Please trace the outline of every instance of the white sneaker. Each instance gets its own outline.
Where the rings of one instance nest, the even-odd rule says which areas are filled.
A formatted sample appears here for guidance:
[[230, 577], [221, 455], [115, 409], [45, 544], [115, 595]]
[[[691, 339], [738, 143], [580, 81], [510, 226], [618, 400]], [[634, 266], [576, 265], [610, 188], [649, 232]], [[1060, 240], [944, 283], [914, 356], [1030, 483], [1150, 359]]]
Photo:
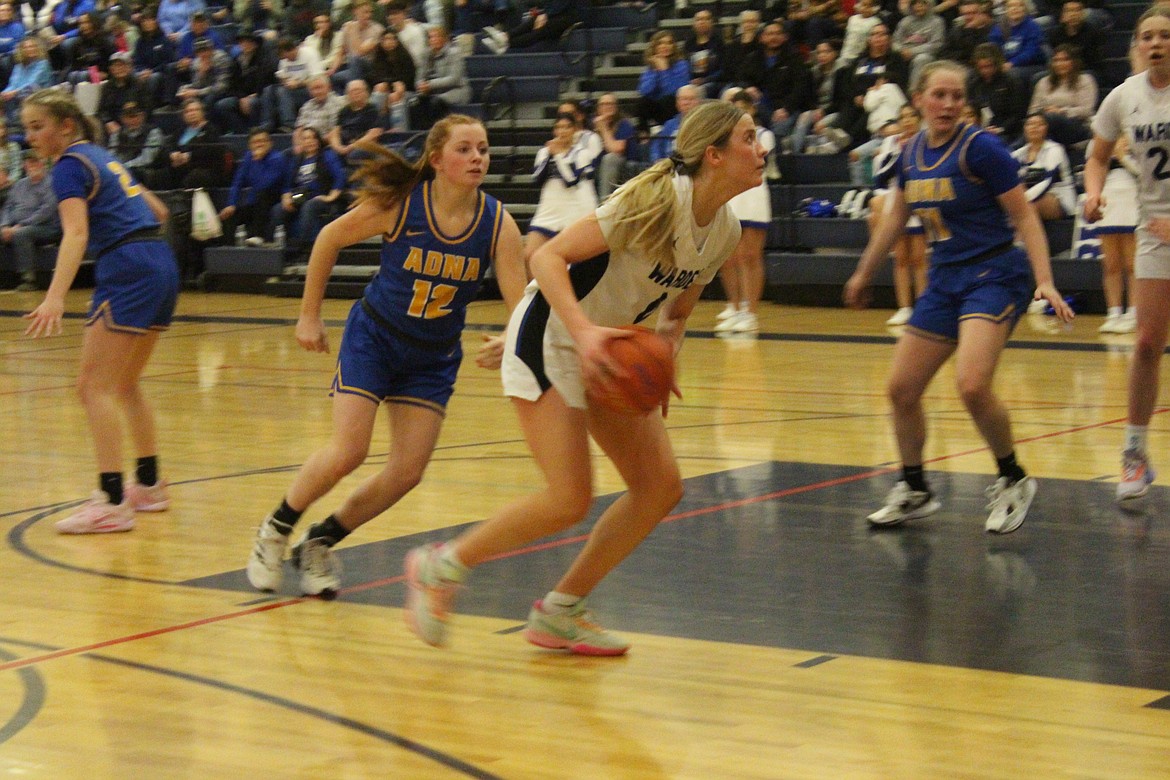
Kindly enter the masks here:
[[886, 322], [887, 325], [892, 326], [898, 326], [905, 325], [909, 320], [913, 312], [913, 307], [902, 307], [895, 311], [895, 312]]
[[1038, 300], [1033, 300], [1029, 305], [1027, 311], [1030, 314], [1044, 314], [1047, 310], [1049, 303], [1044, 299], [1040, 299]]
[[404, 613], [408, 626], [418, 637], [428, 644], [437, 647], [444, 646], [451, 608], [461, 584], [442, 578], [439, 559], [442, 552], [442, 545], [430, 544], [412, 549], [407, 555], [404, 564], [407, 586]]
[[736, 305], [729, 303], [716, 315], [716, 321], [721, 322], [738, 314], [739, 310]]
[[849, 189], [843, 196], [838, 206], [837, 214], [846, 215], [851, 213], [854, 200], [859, 194], [859, 191], [854, 189]]
[[[484, 39], [485, 45], [497, 53], [503, 53], [508, 49], [509, 43], [509, 37], [506, 33], [492, 26], [488, 26], [482, 29], [488, 37]], [[493, 47], [488, 42], [490, 41], [497, 45]]]
[[739, 316], [729, 321], [732, 322], [730, 331], [736, 333], [756, 333], [759, 329], [758, 316], [750, 311], [741, 312]]
[[1136, 312], [1131, 309], [1121, 316], [1118, 321], [1113, 332], [1121, 334], [1132, 333], [1136, 331]]
[[906, 481], [898, 481], [887, 495], [885, 506], [866, 517], [869, 523], [876, 526], [893, 526], [908, 520], [926, 517], [935, 513], [941, 508], [941, 503], [928, 491], [914, 491]]
[[1147, 494], [1150, 484], [1154, 481], [1156, 474], [1150, 466], [1147, 454], [1137, 450], [1130, 449], [1123, 452], [1122, 461], [1122, 477], [1116, 488], [1116, 497], [1119, 502], [1125, 502], [1141, 498]]
[[737, 311], [716, 324], [713, 330], [717, 333], [733, 332], [739, 320], [745, 315], [749, 315], [750, 312]]
[[1033, 478], [1026, 476], [1013, 484], [1007, 477], [999, 477], [994, 484], [986, 490], [989, 500], [987, 507], [990, 512], [985, 527], [988, 532], [1006, 534], [1015, 531], [1023, 524], [1030, 506], [1037, 492], [1037, 484]]
[[1116, 328], [1121, 319], [1122, 315], [1116, 314], [1109, 314], [1100, 326], [1098, 330], [1099, 333], [1117, 333]]
[[854, 198], [849, 212], [849, 216], [854, 219], [860, 219], [864, 217], [869, 213], [868, 204], [872, 196], [872, 191], [868, 189], [860, 189]]
[[132, 530], [135, 526], [134, 507], [124, 496], [122, 504], [116, 505], [111, 503], [107, 494], [99, 490], [92, 494], [90, 500], [83, 504], [74, 512], [65, 518], [56, 522], [55, 527], [59, 534], [91, 534], [124, 532]]
[[258, 528], [253, 547], [246, 566], [246, 573], [249, 583], [258, 590], [269, 592], [277, 590], [281, 585], [283, 573], [283, 561], [289, 538], [275, 529], [273, 517], [269, 514]]
[[335, 597], [341, 583], [341, 563], [329, 545], [321, 538], [311, 538], [305, 537], [293, 548], [291, 556], [293, 562], [300, 572], [300, 588], [304, 595], [320, 597], [327, 600]]
[[505, 54], [507, 50], [507, 46], [501, 44], [489, 37], [485, 37], [482, 41], [485, 47], [494, 54], [499, 55]]
[[250, 247], [258, 247], [263, 246], [265, 242], [263, 238], [259, 236], [250, 236], [245, 239], [244, 244]]

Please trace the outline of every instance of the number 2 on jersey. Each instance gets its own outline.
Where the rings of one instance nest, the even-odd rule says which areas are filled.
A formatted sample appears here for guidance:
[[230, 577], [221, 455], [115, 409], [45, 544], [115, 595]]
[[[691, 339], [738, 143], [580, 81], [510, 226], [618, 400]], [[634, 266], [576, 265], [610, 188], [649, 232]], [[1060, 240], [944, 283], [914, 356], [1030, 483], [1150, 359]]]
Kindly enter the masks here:
[[458, 288], [452, 285], [440, 284], [435, 284], [422, 280], [415, 280], [413, 286], [413, 297], [407, 313], [411, 316], [426, 319], [440, 318], [450, 313], [448, 306], [454, 298]]
[[1154, 170], [1153, 175], [1156, 180], [1161, 181], [1170, 178], [1170, 170], [1167, 170], [1168, 162], [1170, 162], [1170, 153], [1165, 148], [1157, 147], [1153, 147], [1148, 150], [1147, 157], [1158, 157], [1159, 159]]
[[142, 187], [135, 183], [131, 175], [119, 162], [113, 161], [107, 163], [107, 168], [117, 176], [120, 185], [127, 197], [132, 198], [138, 196], [142, 193]]

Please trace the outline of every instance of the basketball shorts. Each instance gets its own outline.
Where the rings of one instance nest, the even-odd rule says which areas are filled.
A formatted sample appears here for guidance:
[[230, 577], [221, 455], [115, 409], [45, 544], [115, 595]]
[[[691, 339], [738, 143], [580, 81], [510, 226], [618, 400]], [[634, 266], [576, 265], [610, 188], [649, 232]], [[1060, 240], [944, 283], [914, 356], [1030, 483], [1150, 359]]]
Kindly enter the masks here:
[[351, 309], [343, 334], [330, 393], [346, 393], [365, 397], [376, 403], [386, 402], [412, 404], [431, 409], [442, 415], [452, 393], [462, 357], [462, 346], [458, 341], [450, 348], [428, 346], [395, 334], [369, 317], [358, 300]]
[[941, 265], [930, 268], [927, 289], [915, 304], [908, 327], [932, 338], [955, 342], [958, 338], [960, 322], [971, 319], [982, 319], [997, 323], [1007, 322], [1011, 329], [1027, 309], [1035, 289], [1026, 256], [1021, 249], [1014, 247], [999, 255], [973, 265]]
[[525, 296], [513, 313], [507, 329], [505, 348], [501, 369], [504, 394], [509, 397], [516, 397], [535, 402], [549, 389], [555, 387], [569, 407], [580, 409], [587, 409], [587, 404], [579, 357], [572, 344], [561, 344], [546, 337], [551, 307], [537, 289]]
[[1136, 232], [1137, 240], [1135, 266], [1135, 277], [1139, 279], [1170, 279], [1170, 245], [1162, 243], [1143, 228], [1139, 227]]
[[95, 271], [95, 287], [87, 319], [87, 326], [101, 319], [109, 330], [130, 333], [143, 333], [167, 329], [171, 323], [180, 287], [179, 269], [170, 246], [163, 240], [134, 241], [115, 248], [99, 257]]

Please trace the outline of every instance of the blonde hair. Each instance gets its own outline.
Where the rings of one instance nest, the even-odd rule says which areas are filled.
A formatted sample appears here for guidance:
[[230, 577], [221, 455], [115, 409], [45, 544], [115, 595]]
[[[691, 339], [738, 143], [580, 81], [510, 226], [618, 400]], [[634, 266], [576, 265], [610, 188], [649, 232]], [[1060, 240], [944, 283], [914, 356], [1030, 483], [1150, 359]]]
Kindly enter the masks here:
[[77, 102], [70, 94], [55, 88], [45, 88], [36, 92], [24, 99], [21, 106], [34, 106], [42, 109], [58, 123], [70, 120], [86, 141], [93, 143], [99, 143], [100, 135], [96, 126], [96, 122], [85, 115]]
[[430, 161], [432, 156], [440, 152], [450, 137], [454, 127], [466, 125], [482, 125], [481, 120], [462, 114], [450, 114], [434, 124], [427, 136], [423, 150], [418, 161], [412, 165], [397, 153], [377, 143], [370, 141], [359, 142], [356, 147], [374, 156], [363, 164], [352, 178], [361, 183], [354, 206], [368, 200], [385, 209], [390, 209], [397, 203], [403, 201], [413, 188], [420, 182], [434, 177], [435, 173]]
[[670, 64], [672, 65], [682, 59], [677, 39], [671, 31], [667, 30], [660, 30], [653, 35], [649, 41], [644, 53], [644, 61], [648, 66], [656, 55], [657, 45], [666, 38], [670, 38], [672, 45], [670, 57]]
[[675, 267], [673, 234], [679, 208], [673, 185], [674, 172], [692, 177], [701, 171], [707, 148], [725, 148], [737, 123], [747, 114], [734, 104], [721, 101], [707, 101], [690, 111], [683, 120], [676, 139], [675, 152], [668, 158], [657, 162], [617, 190], [612, 197], [620, 213], [615, 219], [609, 245], [625, 247], [644, 256], [668, 271]]
[[[968, 79], [969, 70], [966, 66], [951, 60], [935, 60], [922, 67], [913, 86], [912, 93], [923, 92], [931, 76], [935, 73], [942, 71], [948, 71], [958, 75], [965, 90]], [[974, 59], [980, 59], [979, 52], [975, 52]]]

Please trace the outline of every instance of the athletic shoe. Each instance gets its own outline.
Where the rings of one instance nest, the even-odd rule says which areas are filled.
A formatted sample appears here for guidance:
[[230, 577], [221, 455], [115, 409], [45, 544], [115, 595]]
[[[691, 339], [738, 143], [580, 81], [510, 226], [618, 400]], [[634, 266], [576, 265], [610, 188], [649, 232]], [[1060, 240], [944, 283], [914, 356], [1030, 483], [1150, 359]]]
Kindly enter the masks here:
[[827, 141], [827, 145], [833, 150], [825, 153], [838, 153], [843, 150], [851, 143], [852, 139], [848, 133], [840, 128], [831, 127], [824, 130], [822, 134]]
[[1123, 315], [1119, 314], [1109, 314], [1098, 329], [1099, 333], [1118, 333], [1123, 331], [1117, 330]]
[[885, 505], [877, 511], [867, 516], [867, 521], [874, 526], [893, 526], [908, 520], [926, 517], [935, 513], [941, 508], [941, 503], [928, 491], [915, 491], [904, 481], [898, 481], [887, 495]]
[[905, 325], [909, 320], [913, 312], [913, 307], [903, 307], [896, 310], [894, 314], [886, 320], [886, 325], [891, 326], [898, 326]]
[[1047, 310], [1049, 305], [1046, 299], [1032, 300], [1028, 307], [1027, 312], [1030, 314], [1044, 314]]
[[1116, 495], [1117, 501], [1124, 502], [1140, 498], [1145, 496], [1156, 475], [1149, 463], [1147, 454], [1137, 450], [1129, 449], [1124, 451], [1122, 461], [1122, 480], [1117, 484]]
[[300, 572], [300, 587], [303, 594], [309, 596], [319, 596], [325, 599], [333, 599], [340, 587], [342, 566], [332, 549], [323, 538], [310, 538], [306, 536], [291, 550], [291, 560]]
[[283, 573], [283, 561], [288, 542], [288, 536], [279, 532], [274, 525], [275, 521], [270, 514], [258, 528], [253, 547], [246, 566], [247, 579], [254, 588], [269, 592], [277, 590], [281, 584]]
[[1136, 331], [1137, 324], [1136, 321], [1136, 312], [1133, 310], [1129, 310], [1119, 318], [1113, 332], [1121, 334], [1132, 333]]
[[740, 313], [739, 317], [730, 320], [731, 324], [730, 331], [736, 333], [756, 333], [759, 329], [758, 316], [750, 311], [745, 311]]
[[132, 505], [124, 499], [118, 506], [110, 503], [108, 495], [103, 491], [95, 491], [88, 502], [79, 507], [77, 511], [56, 523], [55, 528], [60, 534], [88, 534], [126, 532], [134, 528], [134, 511]]
[[736, 326], [740, 319], [746, 315], [750, 315], [750, 312], [742, 311], [737, 311], [728, 317], [720, 321], [715, 325], [714, 330], [717, 333], [724, 333], [734, 331]]
[[734, 304], [728, 303], [716, 316], [717, 322], [722, 322], [737, 315], [739, 311], [738, 307]]
[[542, 602], [538, 599], [530, 611], [525, 636], [530, 643], [549, 649], [565, 649], [577, 654], [596, 656], [616, 656], [626, 654], [631, 644], [596, 623], [591, 612], [580, 602], [568, 611], [551, 613], [545, 611]]
[[509, 39], [508, 34], [492, 26], [487, 26], [482, 29], [487, 37], [483, 40], [485, 45], [496, 54], [502, 54], [506, 52], [509, 46]]
[[263, 238], [259, 236], [250, 236], [245, 239], [244, 244], [250, 247], [259, 247], [264, 246], [265, 242]]
[[167, 481], [160, 479], [155, 485], [146, 486], [131, 482], [126, 488], [126, 499], [133, 507], [135, 511], [144, 512], [161, 512], [169, 509], [169, 499], [167, 491]]
[[839, 204], [837, 214], [844, 215], [850, 214], [852, 209], [854, 200], [860, 193], [860, 191], [855, 189], [851, 189], [845, 192]]
[[1006, 534], [1015, 531], [1023, 524], [1030, 506], [1037, 492], [1037, 484], [1033, 478], [1027, 476], [1013, 483], [1006, 477], [1000, 477], [986, 491], [989, 498], [987, 508], [990, 512], [985, 527], [988, 532]]
[[408, 625], [417, 636], [429, 645], [440, 647], [446, 643], [446, 632], [450, 611], [461, 584], [442, 578], [439, 574], [439, 558], [443, 545], [433, 543], [412, 549], [406, 556], [404, 566], [408, 587], [405, 605], [405, 617]]

